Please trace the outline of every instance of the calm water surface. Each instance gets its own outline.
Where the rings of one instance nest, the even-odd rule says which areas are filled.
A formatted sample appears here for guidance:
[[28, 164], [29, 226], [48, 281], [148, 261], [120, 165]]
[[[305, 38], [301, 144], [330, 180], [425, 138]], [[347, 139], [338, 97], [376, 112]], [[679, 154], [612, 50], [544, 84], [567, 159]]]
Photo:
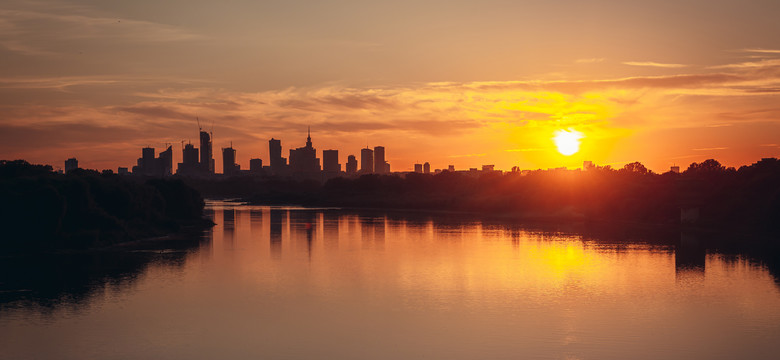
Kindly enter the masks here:
[[538, 359], [777, 359], [780, 352], [780, 293], [777, 280], [761, 262], [704, 250], [699, 239], [672, 239], [665, 243], [642, 241], [618, 242], [563, 232], [546, 232], [517, 226], [435, 216], [343, 212], [336, 210], [248, 206], [217, 202], [209, 204], [209, 213], [218, 225], [188, 248], [162, 247], [153, 250], [45, 259], [38, 265], [5, 266], [0, 297], [0, 359]]

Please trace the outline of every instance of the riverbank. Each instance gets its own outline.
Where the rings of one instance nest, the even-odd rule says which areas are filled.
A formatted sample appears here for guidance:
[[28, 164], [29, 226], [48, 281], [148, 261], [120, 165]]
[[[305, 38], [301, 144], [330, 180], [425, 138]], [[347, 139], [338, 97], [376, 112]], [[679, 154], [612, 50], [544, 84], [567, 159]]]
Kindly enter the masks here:
[[190, 227], [201, 227], [213, 225], [203, 215], [204, 202], [199, 193], [179, 180], [152, 178], [140, 178], [98, 173], [94, 171], [78, 170], [63, 174], [54, 173], [50, 167], [29, 164], [23, 161], [0, 161], [0, 198], [2, 202], [0, 209], [0, 226], [5, 233], [0, 243], [0, 253], [53, 252], [64, 250], [83, 250], [109, 247], [120, 244], [171, 235]]

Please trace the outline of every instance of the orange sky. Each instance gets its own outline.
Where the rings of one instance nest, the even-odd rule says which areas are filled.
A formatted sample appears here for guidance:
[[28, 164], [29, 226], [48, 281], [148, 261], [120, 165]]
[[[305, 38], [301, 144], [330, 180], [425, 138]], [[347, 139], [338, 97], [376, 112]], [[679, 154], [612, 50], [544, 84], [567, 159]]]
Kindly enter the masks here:
[[[657, 172], [713, 157], [732, 167], [780, 154], [780, 23], [776, 19], [780, 6], [776, 1], [679, 1], [669, 5], [635, 1], [522, 1], [263, 1], [235, 1], [219, 4], [209, 1], [139, 1], [120, 3], [98, 1], [36, 2], [9, 0], [0, 6], [0, 159], [24, 159], [61, 167], [65, 158], [76, 156], [82, 167], [102, 169], [133, 165], [143, 145], [162, 149], [165, 143], [174, 143], [174, 162], [181, 161], [181, 140], [197, 140], [196, 116], [213, 129], [217, 169], [221, 169], [220, 149], [232, 141], [243, 169], [251, 158], [268, 159], [267, 139], [280, 137], [285, 155], [290, 147], [303, 146], [309, 125], [316, 149], [339, 149], [341, 162], [364, 146], [384, 145], [393, 171], [411, 170], [414, 163], [429, 161], [433, 168], [468, 168], [490, 163], [507, 170], [513, 166], [529, 169], [580, 165], [584, 159], [616, 167], [638, 160]], [[567, 157], [557, 153], [552, 138], [556, 130], [574, 129], [584, 135], [580, 152]]]

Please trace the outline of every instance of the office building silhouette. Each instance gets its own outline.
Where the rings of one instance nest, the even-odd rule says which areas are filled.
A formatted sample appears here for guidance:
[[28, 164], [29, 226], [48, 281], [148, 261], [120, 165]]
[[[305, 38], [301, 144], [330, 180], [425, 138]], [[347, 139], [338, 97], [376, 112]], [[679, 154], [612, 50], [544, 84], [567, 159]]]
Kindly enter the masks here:
[[364, 174], [371, 174], [374, 170], [374, 157], [373, 150], [367, 147], [367, 148], [361, 150], [361, 167], [360, 172]]
[[347, 160], [346, 167], [346, 173], [349, 174], [353, 174], [357, 173], [358, 162], [357, 161], [355, 156], [353, 155], [349, 155]]
[[431, 172], [431, 170], [429, 162], [425, 162], [423, 165], [423, 173], [428, 174], [432, 173]]
[[341, 166], [338, 162], [338, 150], [323, 150], [322, 162], [323, 166], [322, 165], [323, 171], [330, 175], [338, 175], [341, 171]]
[[186, 144], [182, 150], [182, 162], [178, 164], [177, 172], [175, 173], [182, 175], [193, 175], [198, 173], [199, 169], [199, 153], [198, 149], [191, 144]]
[[262, 159], [258, 158], [254, 158], [249, 160], [250, 167], [249, 171], [254, 174], [262, 173], [263, 169], [261, 168], [263, 167], [262, 163]]
[[64, 172], [66, 173], [76, 169], [78, 169], [78, 160], [75, 158], [70, 158], [65, 161], [64, 166]]
[[171, 175], [172, 171], [173, 158], [172, 153], [172, 146], [168, 146], [166, 150], [160, 153], [156, 159], [155, 156], [155, 148], [147, 147], [142, 148], [142, 157], [137, 160], [137, 165], [132, 168], [133, 174], [137, 174], [151, 176], [166, 176]]
[[213, 174], [215, 169], [214, 168], [214, 161], [212, 151], [212, 140], [210, 134], [204, 131], [200, 131], [200, 168], [202, 173], [207, 174]]
[[274, 175], [281, 175], [285, 173], [286, 163], [286, 159], [281, 156], [282, 152], [281, 141], [277, 139], [271, 138], [269, 141], [269, 159], [271, 171]]
[[316, 149], [313, 148], [310, 133], [310, 129], [307, 137], [306, 146], [290, 150], [290, 155], [289, 159], [290, 165], [290, 170], [294, 176], [311, 176], [317, 174], [320, 170], [320, 159], [316, 157]]
[[381, 174], [385, 173], [386, 171], [385, 152], [385, 148], [382, 146], [375, 146], [374, 149], [374, 157], [373, 161], [374, 173]]
[[223, 157], [223, 175], [234, 175], [238, 174], [240, 169], [239, 165], [235, 163], [236, 155], [236, 150], [232, 148], [232, 144], [230, 147], [222, 149]]

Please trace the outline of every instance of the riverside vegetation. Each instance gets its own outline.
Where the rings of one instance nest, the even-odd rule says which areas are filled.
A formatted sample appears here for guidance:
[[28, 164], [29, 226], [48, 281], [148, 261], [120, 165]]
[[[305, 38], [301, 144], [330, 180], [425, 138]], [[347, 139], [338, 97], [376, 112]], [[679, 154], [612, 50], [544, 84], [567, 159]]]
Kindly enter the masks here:
[[22, 160], [8, 161], [2, 160], [0, 164], [0, 225], [4, 234], [0, 243], [0, 251], [8, 252], [51, 251], [66, 249], [82, 249], [108, 246], [120, 243], [174, 233], [186, 227], [197, 227], [210, 224], [203, 217], [204, 202], [199, 193], [179, 180], [159, 179], [144, 179], [80, 169], [64, 174], [55, 173], [50, 166], [33, 165]]

